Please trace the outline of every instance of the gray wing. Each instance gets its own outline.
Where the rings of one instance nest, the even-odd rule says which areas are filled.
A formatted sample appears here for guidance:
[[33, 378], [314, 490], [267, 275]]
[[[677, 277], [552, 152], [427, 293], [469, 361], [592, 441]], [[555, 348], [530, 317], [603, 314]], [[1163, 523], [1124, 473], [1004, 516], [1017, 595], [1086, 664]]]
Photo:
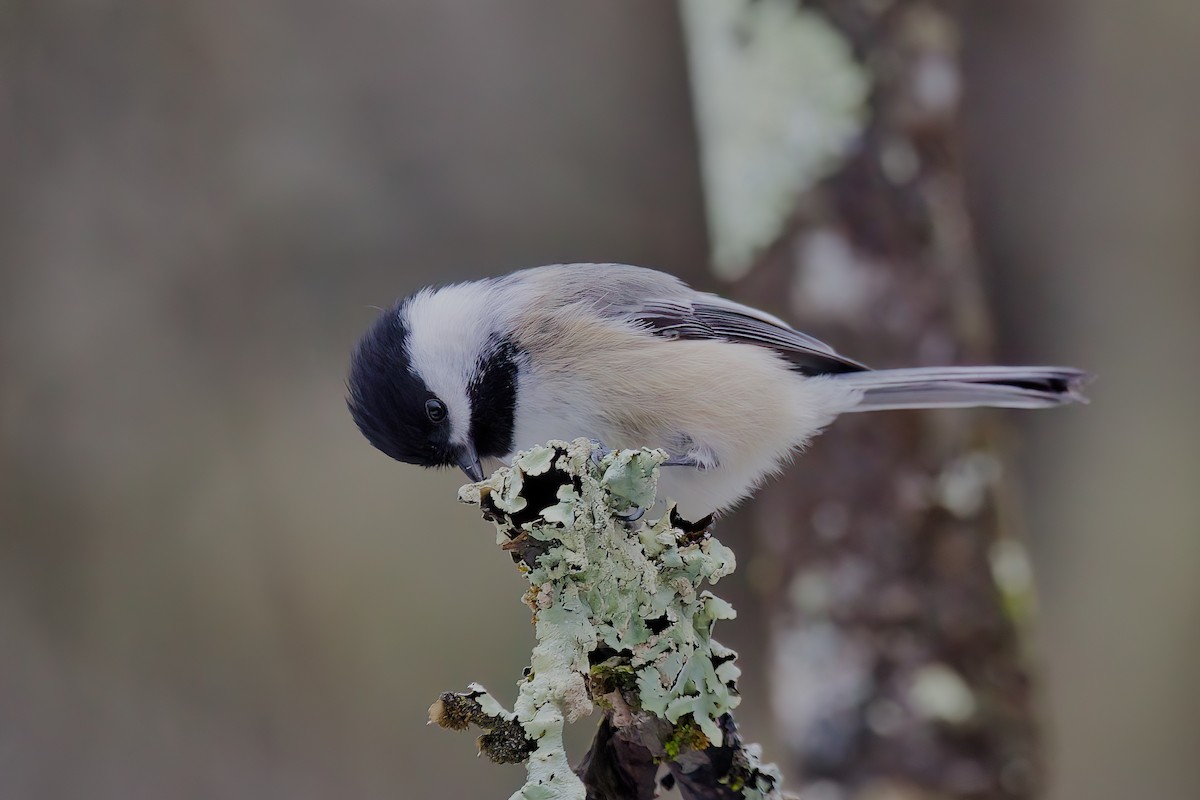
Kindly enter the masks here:
[[654, 335], [677, 339], [712, 339], [751, 344], [776, 351], [803, 375], [832, 374], [863, 371], [868, 368], [837, 353], [828, 345], [791, 327], [784, 321], [759, 310], [710, 294], [695, 291], [673, 276], [654, 270], [622, 264], [563, 264], [527, 269], [501, 279], [519, 287], [523, 296], [559, 304], [583, 303], [603, 315], [626, 320]]
[[643, 301], [628, 312], [631, 321], [655, 335], [678, 339], [715, 339], [761, 346], [775, 351], [792, 364], [794, 369], [806, 375], [835, 374], [868, 370], [865, 365], [838, 354], [828, 345], [813, 337], [791, 328], [787, 323], [762, 311], [709, 294], [690, 292], [691, 296]]

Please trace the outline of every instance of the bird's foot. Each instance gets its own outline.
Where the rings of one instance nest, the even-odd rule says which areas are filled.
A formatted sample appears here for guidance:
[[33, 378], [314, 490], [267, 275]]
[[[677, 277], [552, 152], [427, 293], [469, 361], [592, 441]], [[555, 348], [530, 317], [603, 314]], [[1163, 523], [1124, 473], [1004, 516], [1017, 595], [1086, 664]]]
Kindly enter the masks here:
[[[636, 523], [642, 519], [646, 512], [644, 507], [632, 506], [622, 511], [614, 512], [614, 516], [622, 525], [628, 529], [634, 528]], [[589, 458], [595, 467], [599, 468], [603, 459], [614, 452], [602, 442], [595, 439], [588, 440], [592, 446], [592, 452]]]
[[631, 528], [642, 519], [646, 512], [645, 507], [635, 506], [613, 515], [627, 528]]
[[592, 449], [590, 457], [591, 462], [598, 468], [602, 460], [613, 452], [613, 451], [602, 442], [596, 439], [589, 439]]
[[682, 456], [672, 456], [662, 463], [661, 466], [678, 466], [691, 467], [703, 471], [719, 468], [719, 460], [711, 451], [704, 447], [695, 447]]

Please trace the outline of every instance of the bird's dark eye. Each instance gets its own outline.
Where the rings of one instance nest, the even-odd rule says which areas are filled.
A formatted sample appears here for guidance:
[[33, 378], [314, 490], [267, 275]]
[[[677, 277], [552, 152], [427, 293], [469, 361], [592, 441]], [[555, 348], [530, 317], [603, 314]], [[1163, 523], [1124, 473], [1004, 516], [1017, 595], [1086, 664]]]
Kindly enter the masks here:
[[440, 423], [447, 417], [447, 406], [440, 400], [435, 398], [426, 401], [425, 408], [428, 418], [435, 423]]

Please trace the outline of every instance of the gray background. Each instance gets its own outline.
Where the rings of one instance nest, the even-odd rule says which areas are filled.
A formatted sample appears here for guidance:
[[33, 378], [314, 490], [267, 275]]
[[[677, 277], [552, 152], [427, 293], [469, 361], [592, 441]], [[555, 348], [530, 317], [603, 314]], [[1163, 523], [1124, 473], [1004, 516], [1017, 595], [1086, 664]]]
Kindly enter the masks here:
[[[470, 738], [424, 727], [424, 709], [438, 692], [476, 680], [509, 697], [532, 640], [518, 578], [492, 548], [489, 528], [452, 501], [459, 478], [395, 465], [370, 449], [353, 429], [342, 400], [347, 351], [380, 306], [424, 283], [558, 260], [622, 260], [702, 277], [707, 250], [682, 47], [673, 5], [629, 1], [580, 4], [279, 0], [249, 4], [225, 0], [14, 0], [0, 5], [0, 789], [2, 797], [506, 797], [521, 773], [473, 758]], [[1200, 7], [1178, 0], [976, 4], [967, 25], [967, 144], [972, 192], [1005, 339], [1004, 360], [1073, 362], [1102, 374], [1087, 412], [1022, 417], [1021, 481], [1043, 603], [1039, 642], [1058, 798], [1191, 798], [1200, 793], [1200, 447], [1196, 415], [1200, 386], [1200, 109], [1194, 78], [1200, 68]], [[768, 747], [771, 730], [746, 731]]]

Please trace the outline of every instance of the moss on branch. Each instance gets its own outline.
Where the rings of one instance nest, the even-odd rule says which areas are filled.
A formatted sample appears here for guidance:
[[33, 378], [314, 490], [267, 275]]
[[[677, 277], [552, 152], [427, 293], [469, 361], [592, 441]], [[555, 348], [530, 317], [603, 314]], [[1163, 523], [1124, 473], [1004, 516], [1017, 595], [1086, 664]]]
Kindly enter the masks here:
[[473, 724], [483, 729], [484, 733], [477, 741], [480, 752], [496, 763], [523, 763], [536, 748], [536, 743], [528, 735], [512, 713], [506, 711], [479, 685], [473, 684], [468, 692], [460, 693], [444, 692], [428, 711], [430, 722], [450, 730], [465, 730]]

